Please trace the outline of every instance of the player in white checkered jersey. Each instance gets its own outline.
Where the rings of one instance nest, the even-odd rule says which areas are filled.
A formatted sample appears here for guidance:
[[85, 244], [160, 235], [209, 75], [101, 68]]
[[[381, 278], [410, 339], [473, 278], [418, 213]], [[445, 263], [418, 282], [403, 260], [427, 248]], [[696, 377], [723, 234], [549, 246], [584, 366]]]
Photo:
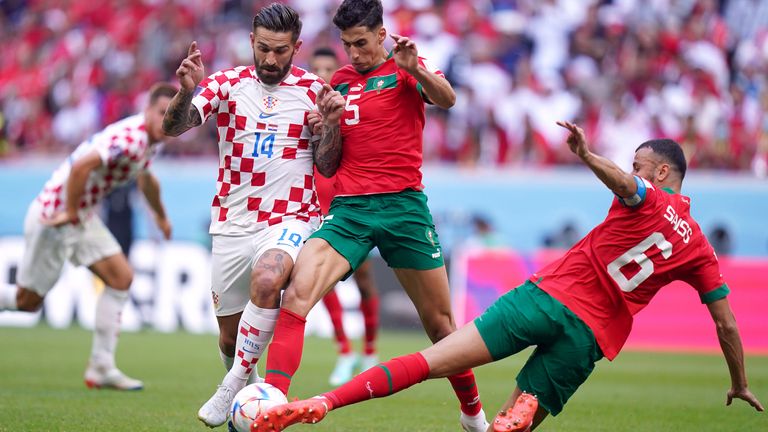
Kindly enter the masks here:
[[150, 88], [147, 106], [143, 112], [113, 123], [78, 146], [70, 156], [61, 164], [29, 207], [24, 224], [25, 248], [17, 277], [17, 286], [0, 285], [0, 310], [37, 311], [42, 307], [44, 298], [60, 277], [65, 261], [85, 266], [102, 280], [105, 286], [96, 303], [92, 352], [85, 373], [85, 384], [91, 388], [112, 388], [120, 390], [137, 390], [143, 388], [143, 383], [124, 374], [116, 367], [115, 354], [120, 326], [120, 315], [128, 298], [133, 272], [117, 241], [97, 215], [94, 207], [113, 189], [136, 179], [154, 214], [155, 220], [166, 239], [170, 238], [171, 227], [160, 199], [159, 183], [148, 168], [163, 138], [162, 122], [165, 111], [177, 90], [173, 84], [159, 83]]
[[210, 232], [212, 236], [212, 297], [220, 331], [219, 340], [220, 355], [228, 371], [214, 395], [199, 409], [198, 418], [211, 428], [226, 422], [230, 403], [249, 378], [258, 379], [255, 365], [272, 336], [280, 305], [280, 292], [286, 286], [300, 248], [319, 223], [320, 211], [314, 189], [313, 163], [323, 165], [329, 156], [311, 144], [307, 116], [310, 111], [317, 109], [315, 101], [329, 90], [317, 76], [292, 65], [293, 56], [301, 48], [301, 22], [297, 13], [286, 5], [273, 3], [259, 11], [254, 20], [250, 39], [254, 54], [254, 64], [216, 72], [206, 79], [201, 52], [194, 41], [176, 73], [181, 85], [164, 119], [164, 130], [171, 135], [178, 135], [214, 116], [218, 128], [220, 161], [216, 194], [213, 199]]

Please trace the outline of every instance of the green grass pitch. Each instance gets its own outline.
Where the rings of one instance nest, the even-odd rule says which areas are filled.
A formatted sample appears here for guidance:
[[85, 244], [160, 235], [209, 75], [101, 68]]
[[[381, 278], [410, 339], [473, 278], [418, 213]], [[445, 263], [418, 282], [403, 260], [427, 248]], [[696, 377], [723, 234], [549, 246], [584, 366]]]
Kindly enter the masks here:
[[[144, 391], [123, 393], [105, 390], [87, 390], [82, 381], [82, 375], [90, 349], [91, 333], [82, 329], [58, 330], [38, 326], [32, 329], [0, 328], [0, 431], [204, 431], [209, 430], [196, 420], [196, 410], [210, 395], [223, 375], [223, 368], [218, 357], [215, 336], [146, 332], [122, 334], [117, 361], [126, 373], [144, 380], [146, 387]], [[722, 356], [715, 354], [684, 354], [625, 352], [614, 362], [601, 361], [592, 376], [575, 395], [558, 417], [546, 419], [540, 431], [768, 431], [768, 415], [756, 411], [740, 400], [730, 407], [723, 406], [730, 379]], [[458, 431], [458, 407], [447, 380], [434, 380], [416, 386], [392, 397], [370, 401], [331, 412], [322, 424], [296, 426], [291, 430], [326, 431]], [[295, 377], [290, 396], [308, 397], [329, 389], [327, 379], [335, 358], [335, 345], [327, 339], [307, 338], [302, 366]], [[528, 355], [521, 353], [507, 360], [475, 369], [486, 413], [491, 417], [514, 387], [514, 377]], [[381, 356], [386, 358], [415, 351], [425, 346], [427, 339], [419, 333], [383, 332], [380, 344]], [[751, 389], [764, 403], [768, 402], [768, 356], [748, 356], [746, 360]]]

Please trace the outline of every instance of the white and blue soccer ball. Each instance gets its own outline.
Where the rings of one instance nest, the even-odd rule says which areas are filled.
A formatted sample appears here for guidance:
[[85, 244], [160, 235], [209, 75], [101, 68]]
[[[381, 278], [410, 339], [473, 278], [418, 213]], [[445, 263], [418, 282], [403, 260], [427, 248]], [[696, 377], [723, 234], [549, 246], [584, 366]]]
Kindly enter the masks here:
[[278, 405], [287, 403], [286, 396], [277, 388], [269, 384], [261, 382], [248, 385], [237, 393], [232, 403], [229, 414], [230, 420], [229, 426], [230, 432], [250, 432], [250, 427], [254, 420], [262, 413], [270, 408]]

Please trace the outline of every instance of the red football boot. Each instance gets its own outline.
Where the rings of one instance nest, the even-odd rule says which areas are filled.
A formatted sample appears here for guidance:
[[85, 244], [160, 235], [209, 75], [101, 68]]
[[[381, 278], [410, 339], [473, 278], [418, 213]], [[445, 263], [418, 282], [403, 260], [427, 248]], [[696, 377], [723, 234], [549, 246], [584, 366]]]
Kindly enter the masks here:
[[528, 432], [533, 422], [534, 416], [538, 407], [538, 402], [536, 396], [526, 393], [522, 393], [516, 401], [514, 406], [505, 411], [500, 412], [496, 417], [493, 424], [493, 432]]
[[320, 397], [310, 399], [297, 401], [277, 406], [270, 409], [265, 413], [258, 416], [251, 426], [251, 432], [264, 432], [281, 431], [291, 425], [298, 423], [306, 423], [313, 424], [322, 420], [328, 412], [330, 404], [325, 398]]

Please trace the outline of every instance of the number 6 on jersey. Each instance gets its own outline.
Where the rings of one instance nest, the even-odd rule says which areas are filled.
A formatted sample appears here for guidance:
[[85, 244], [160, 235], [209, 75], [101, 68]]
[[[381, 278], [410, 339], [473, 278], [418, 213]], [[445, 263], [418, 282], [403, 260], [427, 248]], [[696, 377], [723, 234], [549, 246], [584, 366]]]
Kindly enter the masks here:
[[[630, 292], [637, 288], [644, 281], [654, 273], [654, 264], [645, 253], [653, 244], [659, 248], [664, 259], [668, 259], [672, 253], [672, 244], [666, 240], [663, 234], [659, 232], [654, 232], [634, 247], [613, 261], [606, 267], [609, 274], [624, 292]], [[628, 280], [621, 271], [620, 268], [633, 261], [641, 267], [640, 271]]]

